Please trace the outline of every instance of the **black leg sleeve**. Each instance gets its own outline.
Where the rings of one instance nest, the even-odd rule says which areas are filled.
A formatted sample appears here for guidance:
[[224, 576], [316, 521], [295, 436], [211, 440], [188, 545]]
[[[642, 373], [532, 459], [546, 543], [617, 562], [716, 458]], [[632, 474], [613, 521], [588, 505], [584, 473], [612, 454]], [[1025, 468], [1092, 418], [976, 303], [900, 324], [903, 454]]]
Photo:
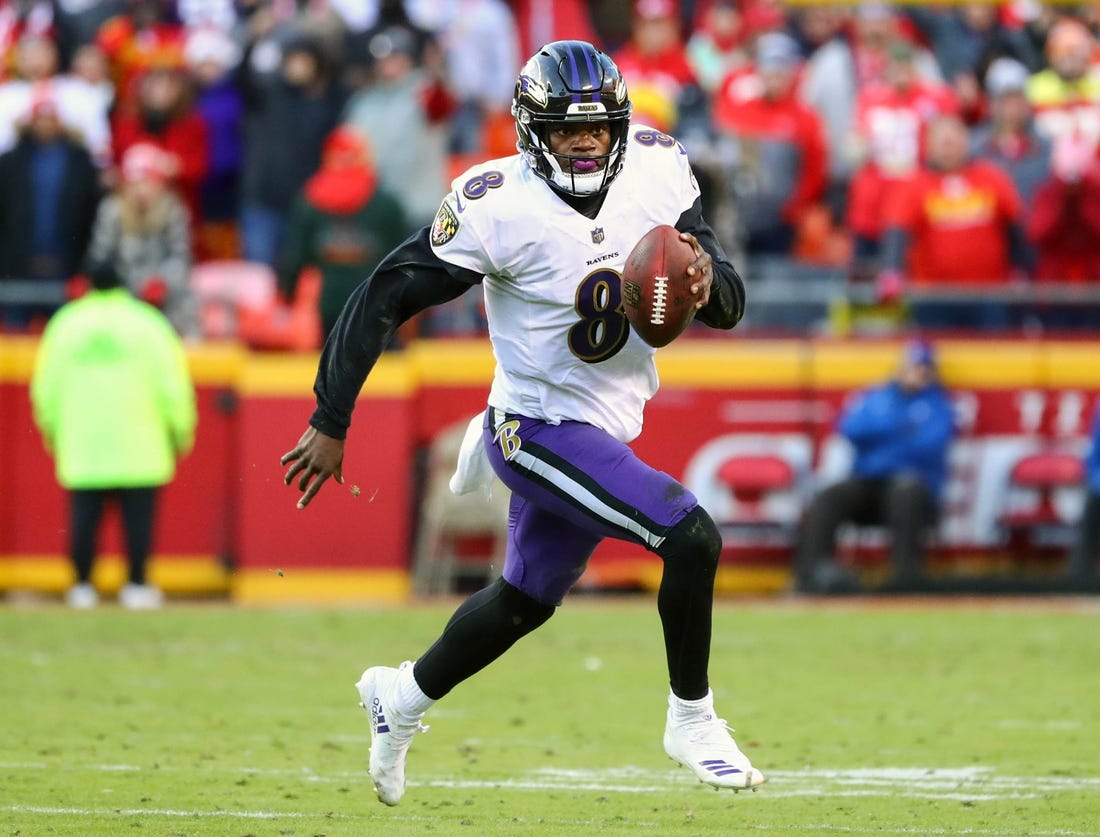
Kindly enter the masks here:
[[542, 625], [553, 615], [555, 608], [536, 601], [501, 578], [469, 597], [456, 611], [437, 640], [415, 664], [413, 673], [417, 683], [428, 698], [439, 700], [459, 683], [470, 677], [504, 654], [518, 639]]
[[658, 595], [658, 609], [662, 624], [672, 692], [681, 699], [693, 700], [705, 697], [709, 689], [708, 669], [711, 639], [713, 594], [715, 576], [721, 551], [721, 536], [711, 517], [701, 507], [697, 507], [672, 528], [656, 552], [663, 559], [664, 569]]

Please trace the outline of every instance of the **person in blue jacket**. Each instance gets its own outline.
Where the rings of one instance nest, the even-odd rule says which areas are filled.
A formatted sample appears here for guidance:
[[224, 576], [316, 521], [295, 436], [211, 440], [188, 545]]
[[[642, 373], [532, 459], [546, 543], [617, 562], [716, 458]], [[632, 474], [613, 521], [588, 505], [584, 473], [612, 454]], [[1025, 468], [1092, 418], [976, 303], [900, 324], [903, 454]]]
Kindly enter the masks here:
[[1084, 511], [1079, 525], [1076, 542], [1070, 557], [1068, 572], [1070, 579], [1076, 583], [1087, 584], [1095, 583], [1097, 579], [1097, 559], [1100, 548], [1100, 405], [1098, 405], [1093, 422], [1090, 448], [1084, 460], [1087, 492]]
[[837, 430], [851, 442], [855, 453], [850, 477], [821, 491], [813, 500], [804, 521], [796, 558], [797, 587], [804, 592], [839, 592], [859, 589], [854, 574], [838, 567], [834, 560], [837, 528], [843, 523], [886, 526], [890, 533], [891, 589], [912, 588], [921, 578], [926, 536], [936, 521], [947, 475], [948, 452], [956, 428], [951, 398], [938, 378], [934, 349], [927, 341], [915, 340], [906, 345], [899, 369], [894, 379], [860, 393], [843, 411]]

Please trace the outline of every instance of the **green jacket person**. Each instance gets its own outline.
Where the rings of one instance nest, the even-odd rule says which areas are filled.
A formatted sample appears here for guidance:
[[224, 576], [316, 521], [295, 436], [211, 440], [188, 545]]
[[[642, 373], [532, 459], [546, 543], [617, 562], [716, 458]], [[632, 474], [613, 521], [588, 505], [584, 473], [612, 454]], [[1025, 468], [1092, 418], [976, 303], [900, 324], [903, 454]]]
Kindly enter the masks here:
[[63, 306], [48, 324], [40, 344], [30, 387], [35, 421], [55, 461], [58, 482], [71, 493], [71, 556], [78, 580], [67, 596], [74, 607], [91, 607], [99, 600], [91, 581], [96, 535], [106, 500], [118, 501], [123, 517], [130, 568], [129, 581], [119, 596], [124, 607], [157, 607], [163, 596], [145, 582], [145, 567], [151, 544], [157, 489], [173, 480], [177, 459], [191, 450], [196, 424], [195, 397], [180, 339], [164, 315], [119, 286], [118, 273], [104, 264], [92, 271], [93, 289], [85, 297]]

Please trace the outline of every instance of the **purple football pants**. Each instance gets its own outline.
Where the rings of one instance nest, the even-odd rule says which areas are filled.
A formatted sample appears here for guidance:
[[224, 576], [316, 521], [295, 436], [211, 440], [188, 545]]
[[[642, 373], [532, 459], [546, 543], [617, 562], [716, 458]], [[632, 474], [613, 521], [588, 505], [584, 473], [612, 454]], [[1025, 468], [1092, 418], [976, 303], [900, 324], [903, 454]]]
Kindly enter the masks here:
[[698, 504], [695, 496], [676, 480], [642, 462], [627, 445], [594, 426], [579, 422], [564, 422], [558, 425], [489, 408], [485, 416], [484, 443], [494, 471], [511, 491], [509, 534], [503, 579], [541, 603], [557, 606], [581, 575], [595, 547], [603, 538], [612, 537], [640, 544], [655, 552], [670, 529]]

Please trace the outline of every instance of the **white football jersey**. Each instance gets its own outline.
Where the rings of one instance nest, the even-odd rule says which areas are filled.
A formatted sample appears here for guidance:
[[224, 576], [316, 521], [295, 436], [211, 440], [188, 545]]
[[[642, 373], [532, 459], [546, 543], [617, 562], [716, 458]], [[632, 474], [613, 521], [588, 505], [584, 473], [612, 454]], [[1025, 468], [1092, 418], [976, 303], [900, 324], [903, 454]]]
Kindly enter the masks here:
[[489, 331], [496, 363], [489, 404], [497, 409], [555, 423], [572, 420], [594, 424], [624, 443], [641, 433], [643, 406], [658, 388], [654, 351], [630, 329], [621, 306], [619, 277], [632, 247], [652, 228], [661, 224], [674, 225], [700, 194], [684, 148], [672, 138], [645, 126], [631, 126], [623, 170], [611, 185], [597, 218], [591, 219], [565, 204], [519, 155], [478, 164], [454, 181], [437, 214], [430, 234], [433, 251], [440, 259], [484, 275], [483, 285]]

